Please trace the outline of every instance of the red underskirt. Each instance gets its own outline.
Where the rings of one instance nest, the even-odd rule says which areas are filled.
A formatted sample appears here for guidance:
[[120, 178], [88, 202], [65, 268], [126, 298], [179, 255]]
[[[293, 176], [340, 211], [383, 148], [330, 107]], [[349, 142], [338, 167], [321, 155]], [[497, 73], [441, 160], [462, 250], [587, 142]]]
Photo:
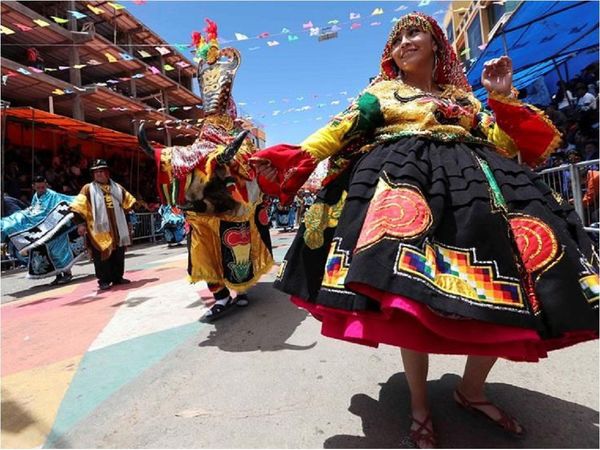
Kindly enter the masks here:
[[298, 297], [291, 296], [292, 302], [308, 311], [322, 323], [321, 333], [325, 336], [368, 346], [376, 347], [381, 343], [428, 353], [494, 356], [516, 361], [538, 362], [540, 358], [547, 358], [547, 352], [598, 338], [596, 331], [582, 331], [566, 332], [562, 337], [543, 340], [534, 330], [497, 324], [470, 319], [455, 319], [442, 316], [423, 304], [398, 295], [379, 291], [367, 285], [354, 283], [352, 289], [379, 301], [381, 305], [381, 312], [363, 311], [349, 311], [327, 307], [308, 302]]

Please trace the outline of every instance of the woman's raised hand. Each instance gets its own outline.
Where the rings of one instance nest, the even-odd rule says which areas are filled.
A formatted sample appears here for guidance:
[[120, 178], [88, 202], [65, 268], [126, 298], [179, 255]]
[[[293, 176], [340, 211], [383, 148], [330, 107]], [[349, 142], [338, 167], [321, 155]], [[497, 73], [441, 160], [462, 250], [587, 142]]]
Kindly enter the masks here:
[[261, 175], [271, 182], [277, 182], [277, 169], [271, 165], [271, 162], [267, 159], [256, 157], [250, 157], [249, 162], [254, 168], [259, 175]]
[[485, 63], [484, 66], [481, 77], [482, 84], [488, 92], [493, 91], [505, 95], [510, 95], [512, 86], [512, 78], [513, 74], [512, 67], [512, 60], [507, 56], [501, 56], [503, 57], [493, 59]]

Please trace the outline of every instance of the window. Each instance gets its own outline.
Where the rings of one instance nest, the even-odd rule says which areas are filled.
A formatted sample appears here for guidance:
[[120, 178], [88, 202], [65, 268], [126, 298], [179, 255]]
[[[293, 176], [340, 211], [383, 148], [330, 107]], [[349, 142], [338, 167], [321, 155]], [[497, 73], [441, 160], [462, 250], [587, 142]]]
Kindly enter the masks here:
[[[469, 27], [467, 31], [468, 44], [467, 44], [470, 51], [468, 55], [465, 55], [470, 59], [477, 58], [481, 54], [482, 50], [478, 47], [482, 45], [481, 27], [480, 16], [481, 15], [477, 14]], [[466, 66], [470, 67], [471, 63]]]
[[498, 22], [504, 13], [506, 9], [505, 5], [499, 5], [495, 3], [492, 3], [491, 7], [489, 7], [487, 11], [488, 13], [488, 19], [489, 29], [492, 30], [497, 22]]
[[446, 30], [446, 34], [449, 42], [452, 43], [454, 38], [453, 31], [453, 22], [451, 21], [448, 26]]

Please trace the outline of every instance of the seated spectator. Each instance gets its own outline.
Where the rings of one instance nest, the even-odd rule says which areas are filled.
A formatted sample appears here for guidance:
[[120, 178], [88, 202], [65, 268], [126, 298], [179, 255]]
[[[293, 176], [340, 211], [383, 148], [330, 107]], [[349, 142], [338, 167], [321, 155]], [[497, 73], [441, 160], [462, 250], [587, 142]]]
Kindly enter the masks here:
[[596, 160], [599, 158], [598, 147], [598, 141], [589, 140], [587, 141], [586, 141], [583, 149], [582, 156], [583, 160], [589, 161], [590, 160]]
[[577, 85], [576, 94], [577, 92], [577, 110], [586, 112], [587, 111], [596, 110], [597, 106], [595, 96], [589, 92], [585, 84], [582, 83]]
[[575, 107], [575, 99], [570, 90], [567, 89], [565, 83], [560, 80], [557, 84], [558, 88], [557, 93], [551, 98], [559, 111], [566, 112]]

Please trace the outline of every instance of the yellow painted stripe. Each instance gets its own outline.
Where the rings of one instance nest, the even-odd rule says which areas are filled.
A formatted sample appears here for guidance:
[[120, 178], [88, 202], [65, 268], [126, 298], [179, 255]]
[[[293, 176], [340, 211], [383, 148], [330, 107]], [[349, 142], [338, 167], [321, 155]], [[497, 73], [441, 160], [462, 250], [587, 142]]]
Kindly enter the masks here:
[[1, 448], [31, 448], [43, 445], [53, 425], [58, 409], [78, 367], [82, 357], [81, 355], [50, 365], [16, 373], [2, 378], [2, 402], [1, 417], [2, 425], [1, 436]]

